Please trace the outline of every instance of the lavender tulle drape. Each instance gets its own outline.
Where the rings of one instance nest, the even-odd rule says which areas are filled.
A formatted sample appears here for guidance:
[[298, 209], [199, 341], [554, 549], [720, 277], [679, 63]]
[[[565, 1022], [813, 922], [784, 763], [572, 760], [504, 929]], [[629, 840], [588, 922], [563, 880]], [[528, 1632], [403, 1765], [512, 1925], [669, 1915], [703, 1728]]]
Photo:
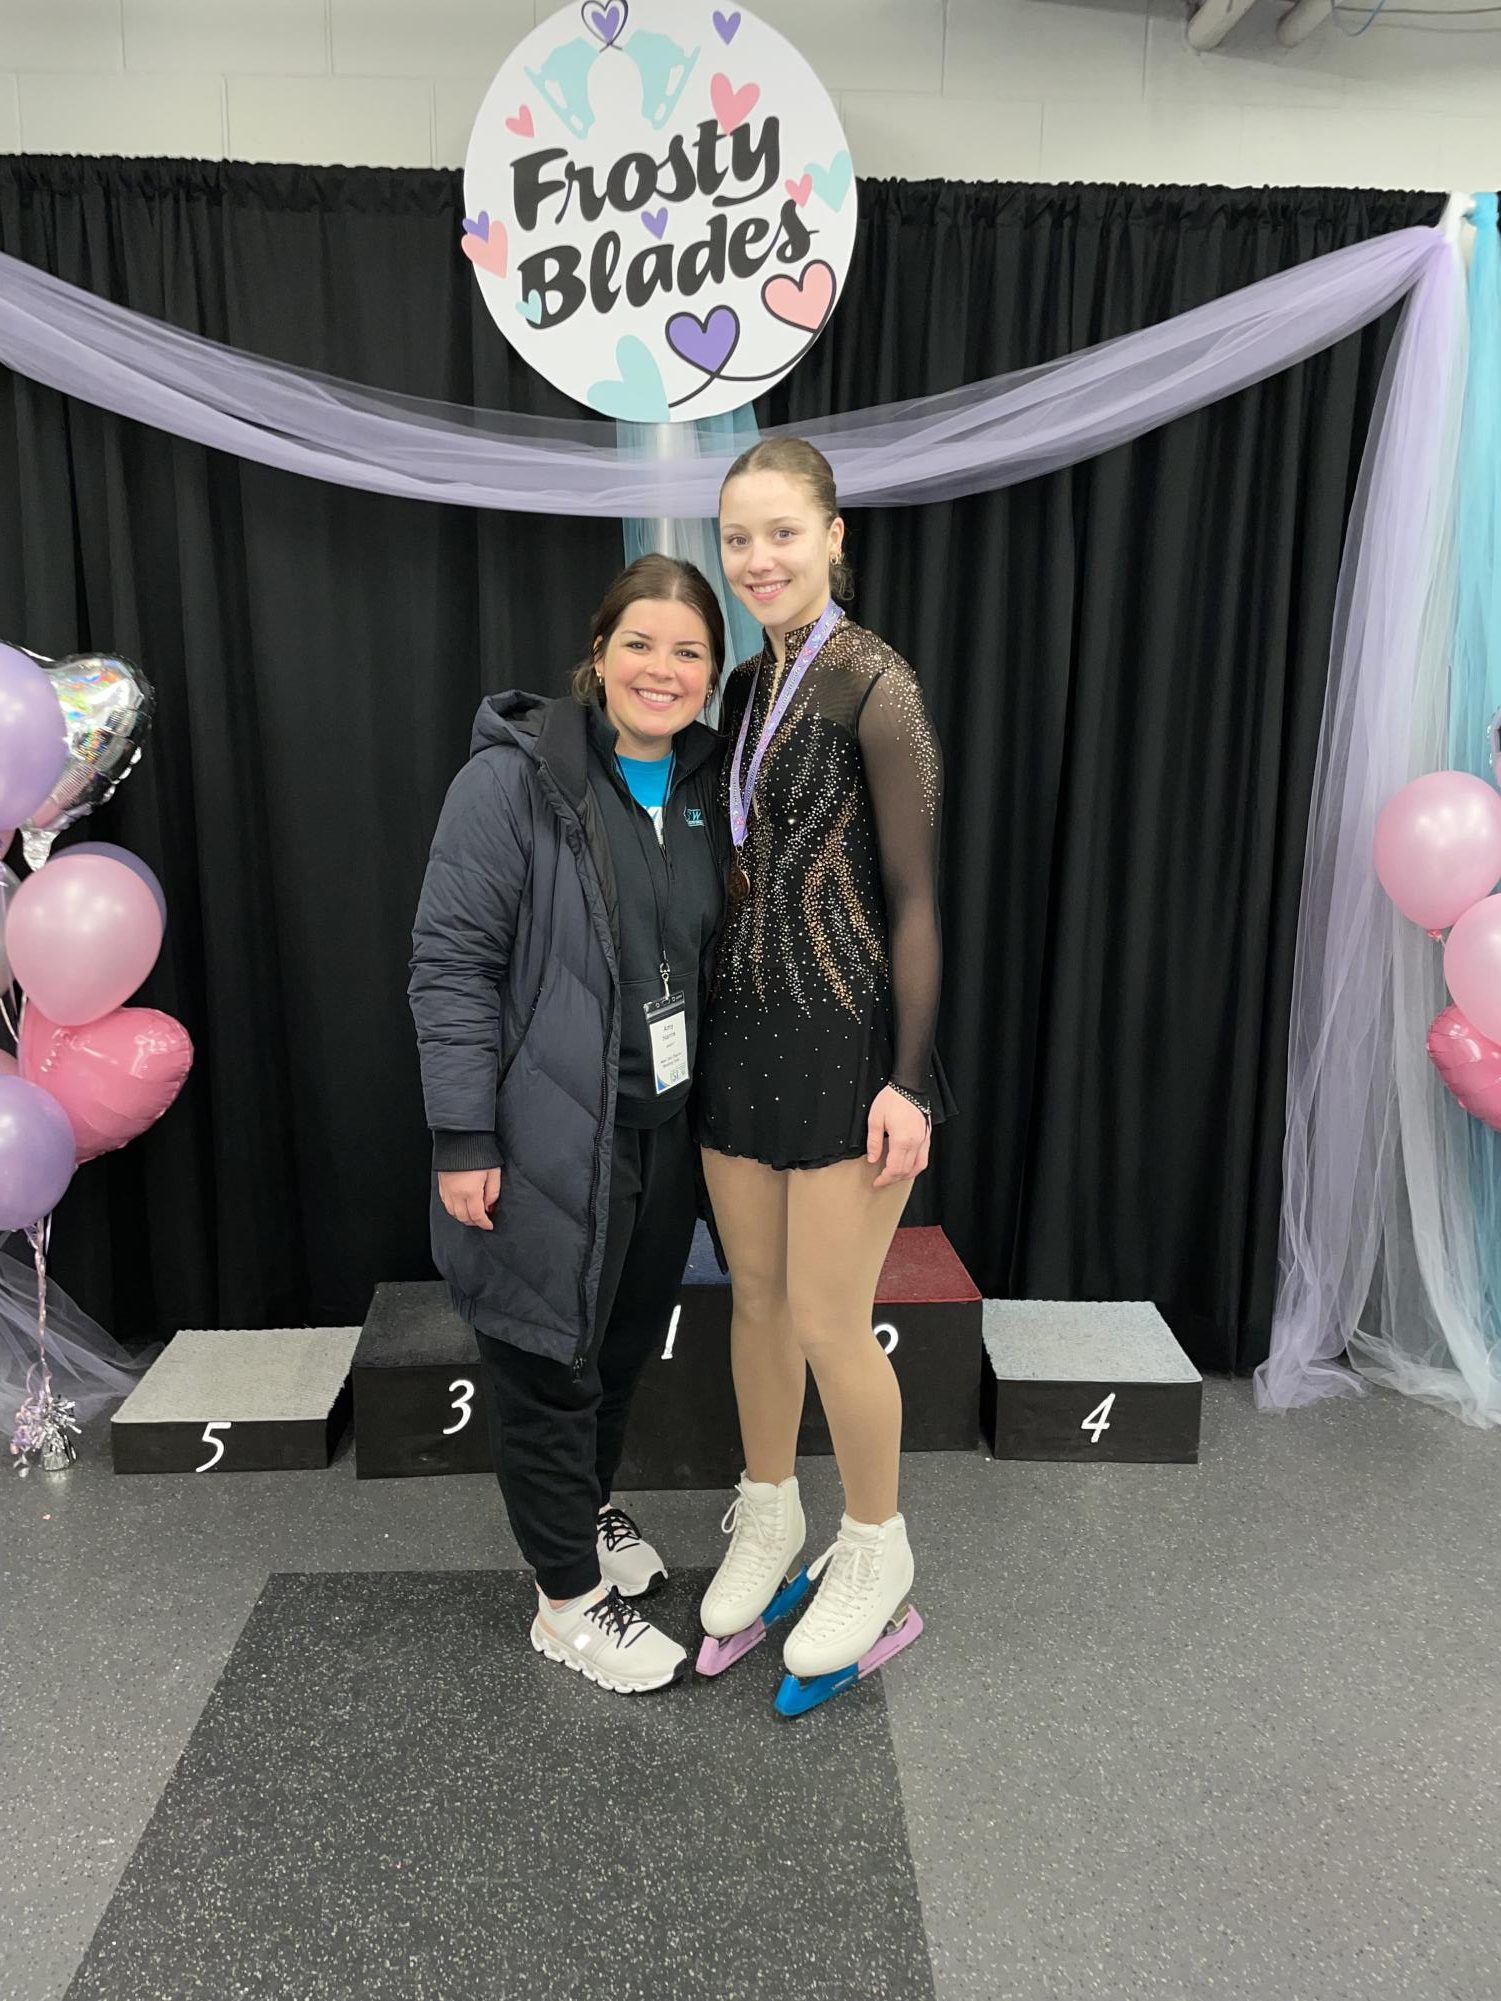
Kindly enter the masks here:
[[[829, 456], [848, 504], [917, 503], [1002, 487], [1075, 463], [1269, 376], [1354, 332], [1405, 298], [1348, 532], [1306, 859], [1290, 1044], [1280, 1285], [1270, 1358], [1257, 1374], [1258, 1401], [1279, 1409], [1361, 1387], [1340, 1356], [1409, 1388], [1381, 1363], [1381, 1332], [1417, 1305], [1443, 1354], [1468, 1300], [1475, 1245], [1435, 1210], [1456, 1140], [1422, 1053], [1422, 1027], [1438, 1004], [1430, 943], [1386, 907], [1371, 866], [1371, 834], [1380, 805], [1408, 776], [1441, 763], [1451, 611], [1454, 470], [1463, 369], [1463, 268], [1442, 230], [1407, 229], [1331, 254], [1135, 334], [1028, 371], [803, 427]], [[396, 496], [573, 516], [710, 517], [728, 457], [646, 458], [618, 448], [608, 425], [536, 419], [404, 399], [240, 354], [126, 311], [0, 256], [0, 363], [69, 394], [200, 443], [301, 474]]]
[[[706, 518], [716, 511], [718, 488], [732, 453], [668, 460], [617, 448], [612, 426], [597, 421], [536, 419], [403, 398], [243, 354], [111, 304], [8, 256], [0, 256], [0, 364], [68, 394], [188, 439], [292, 472], [392, 495], [471, 506], [572, 516]], [[950, 498], [1008, 485], [1073, 464], [1278, 372], [1369, 323], [1406, 295], [1441, 243], [1434, 231], [1413, 227], [1340, 250], [1141, 331], [1038, 368], [801, 428], [828, 453], [847, 504], [886, 504]]]
[[1411, 777], [1443, 764], [1438, 738], [1452, 627], [1457, 446], [1463, 384], [1463, 266], [1449, 249], [1426, 266], [1409, 298], [1388, 361], [1347, 535], [1305, 857], [1291, 1021], [1278, 1291], [1269, 1358], [1256, 1373], [1258, 1400], [1284, 1408], [1364, 1388], [1340, 1358], [1362, 1338], [1417, 1310], [1464, 1257], [1463, 1228], [1445, 1245], [1445, 1220], [1434, 1204], [1434, 1153], [1445, 1124], [1423, 1042], [1428, 1021], [1443, 1002], [1432, 941], [1397, 914], [1377, 882], [1371, 852], [1380, 807]]

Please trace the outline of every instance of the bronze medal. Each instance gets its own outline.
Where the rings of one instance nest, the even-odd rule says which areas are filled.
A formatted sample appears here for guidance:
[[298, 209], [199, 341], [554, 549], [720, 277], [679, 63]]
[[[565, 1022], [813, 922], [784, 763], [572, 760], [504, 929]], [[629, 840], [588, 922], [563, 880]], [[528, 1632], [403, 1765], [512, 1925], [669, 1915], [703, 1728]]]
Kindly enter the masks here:
[[742, 862], [737, 860], [729, 876], [728, 888], [733, 903], [738, 907], [749, 897], [751, 888], [750, 878]]

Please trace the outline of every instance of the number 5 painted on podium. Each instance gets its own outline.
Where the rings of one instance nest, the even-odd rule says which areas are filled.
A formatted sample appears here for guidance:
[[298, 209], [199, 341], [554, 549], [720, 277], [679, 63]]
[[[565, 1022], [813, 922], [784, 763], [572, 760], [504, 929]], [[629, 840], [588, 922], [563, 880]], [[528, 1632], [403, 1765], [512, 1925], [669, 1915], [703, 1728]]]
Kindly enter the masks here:
[[1080, 1429], [1092, 1430], [1092, 1443], [1097, 1444], [1103, 1431], [1110, 1428], [1109, 1418], [1117, 1393], [1113, 1392], [1082, 1421]]
[[460, 1414], [456, 1423], [443, 1429], [443, 1436], [455, 1435], [466, 1427], [472, 1415], [472, 1402], [475, 1392], [474, 1383], [468, 1379], [457, 1379], [449, 1385], [450, 1395], [455, 1397], [452, 1408]]
[[202, 1442], [214, 1448], [212, 1456], [193, 1470], [200, 1473], [212, 1469], [224, 1457], [226, 1448], [225, 1440], [215, 1434], [228, 1431], [232, 1426], [232, 1421], [216, 1421], [205, 1425], [202, 1436]]

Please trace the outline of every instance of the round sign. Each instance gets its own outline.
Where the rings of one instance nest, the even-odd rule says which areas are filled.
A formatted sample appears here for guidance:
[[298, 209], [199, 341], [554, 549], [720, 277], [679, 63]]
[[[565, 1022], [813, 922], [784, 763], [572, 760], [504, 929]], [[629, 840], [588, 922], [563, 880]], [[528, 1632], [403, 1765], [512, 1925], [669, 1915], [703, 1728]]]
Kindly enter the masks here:
[[853, 166], [835, 109], [811, 68], [790, 43], [743, 8], [721, 9], [700, 0], [586, 0], [551, 17], [515, 49], [490, 86], [472, 134], [466, 164], [462, 243], [493, 318], [524, 358], [563, 391], [605, 416], [641, 422], [689, 420], [742, 407], [796, 366], [827, 323], [844, 283], [854, 237], [856, 200]]

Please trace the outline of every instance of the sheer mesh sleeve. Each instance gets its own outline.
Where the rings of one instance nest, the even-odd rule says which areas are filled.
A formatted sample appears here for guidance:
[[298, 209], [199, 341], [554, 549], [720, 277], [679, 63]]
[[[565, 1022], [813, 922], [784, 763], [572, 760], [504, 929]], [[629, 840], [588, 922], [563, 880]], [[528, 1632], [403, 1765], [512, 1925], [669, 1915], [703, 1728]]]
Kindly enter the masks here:
[[933, 1049], [941, 979], [942, 948], [937, 898], [937, 869], [942, 790], [941, 758], [916, 678], [905, 665], [887, 667], [871, 685], [858, 716], [857, 735], [874, 813], [889, 931], [896, 1040], [892, 1082], [926, 1097], [931, 1091]]

